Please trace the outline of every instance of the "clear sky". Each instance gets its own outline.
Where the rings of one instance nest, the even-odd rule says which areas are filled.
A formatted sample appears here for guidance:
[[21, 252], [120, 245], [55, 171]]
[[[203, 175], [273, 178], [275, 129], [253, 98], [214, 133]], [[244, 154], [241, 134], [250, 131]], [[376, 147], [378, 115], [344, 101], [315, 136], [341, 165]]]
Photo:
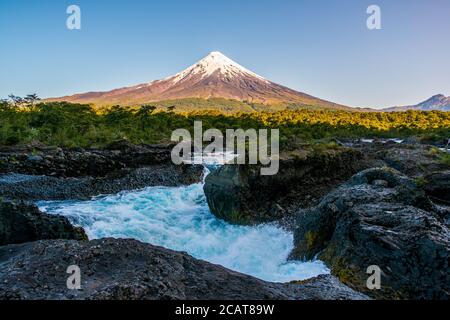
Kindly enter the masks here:
[[[440, 93], [450, 96], [450, 0], [193, 0], [129, 0], [125, 1], [87, 0], [0, 0], [0, 98], [12, 93], [19, 95], [35, 93], [42, 97], [60, 96], [79, 92], [107, 90], [163, 78], [180, 71], [212, 51], [220, 51], [247, 68], [273, 81], [315, 96], [351, 106], [381, 107], [414, 104]], [[82, 15], [82, 30], [67, 30], [66, 25], [66, 8], [72, 4], [80, 5]], [[368, 30], [366, 26], [367, 7], [372, 4], [380, 5], [382, 17], [382, 30]]]

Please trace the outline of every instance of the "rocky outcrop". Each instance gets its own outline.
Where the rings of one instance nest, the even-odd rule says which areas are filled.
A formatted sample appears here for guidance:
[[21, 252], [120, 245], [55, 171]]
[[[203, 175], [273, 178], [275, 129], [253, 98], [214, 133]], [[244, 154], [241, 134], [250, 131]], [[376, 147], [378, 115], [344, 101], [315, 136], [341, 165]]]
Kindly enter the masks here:
[[387, 166], [393, 168], [414, 179], [424, 187], [427, 194], [439, 202], [448, 203], [450, 191], [449, 184], [449, 166], [441, 161], [439, 152], [434, 146], [415, 144], [401, 144], [391, 141], [376, 141], [372, 143], [344, 143], [352, 147], [329, 148], [319, 152], [311, 151], [311, 148], [300, 149], [280, 155], [280, 171], [275, 176], [261, 176], [259, 165], [226, 165], [213, 172], [206, 178], [204, 190], [211, 210], [216, 216], [233, 223], [244, 224], [270, 221], [289, 218], [298, 208], [306, 208], [317, 204], [319, 199], [359, 171], [367, 168]]
[[338, 185], [366, 166], [362, 152], [346, 148], [338, 148], [318, 152], [299, 150], [288, 155], [281, 155], [280, 160], [279, 172], [272, 176], [260, 176], [260, 165], [226, 165], [213, 172], [206, 177], [204, 189], [210, 209], [216, 216], [232, 223], [245, 224], [272, 221], [289, 216], [299, 208], [304, 208], [316, 204], [319, 199]]
[[[295, 249], [291, 256], [296, 259], [311, 258], [315, 256], [324, 261], [341, 281], [355, 289], [377, 298], [430, 299], [448, 299], [450, 295], [450, 231], [444, 221], [445, 211], [437, 208], [428, 198], [423, 190], [412, 180], [389, 168], [374, 168], [359, 173], [343, 185], [322, 199], [318, 206], [298, 212], [297, 230], [295, 232]], [[372, 265], [378, 265], [382, 271], [381, 290], [369, 290], [366, 285], [367, 268]]]
[[103, 149], [93, 149], [74, 148], [70, 149], [54, 147], [49, 147], [38, 144], [0, 148], [0, 173], [9, 173], [11, 172], [30, 175], [42, 175], [60, 177], [81, 177], [85, 176], [98, 177], [103, 177], [113, 172], [126, 168], [136, 168], [144, 166], [171, 163], [171, 159], [170, 155], [171, 149], [171, 145], [134, 145], [125, 140], [121, 140], [113, 143]]
[[203, 167], [199, 165], [173, 165], [170, 156], [170, 146], [150, 145], [134, 145], [124, 141], [119, 141], [103, 149], [69, 149], [53, 148], [33, 145], [0, 149], [0, 174], [0, 198], [36, 201], [34, 200], [60, 200], [73, 199], [84, 200], [100, 194], [109, 194], [151, 186], [174, 186], [187, 185], [199, 182], [203, 174]]
[[425, 175], [422, 181], [426, 192], [432, 199], [436, 201], [445, 203], [450, 205], [450, 169], [445, 171], [435, 172]]
[[0, 176], [0, 197], [7, 199], [16, 199], [32, 201], [43, 200], [87, 200], [94, 196], [102, 194], [112, 194], [127, 190], [133, 190], [151, 186], [174, 186], [187, 185], [199, 182], [203, 174], [203, 170], [202, 166], [182, 165], [177, 166], [170, 163], [166, 165], [156, 165], [133, 169], [125, 169], [109, 174], [104, 177], [95, 177], [63, 178], [44, 176], [33, 176], [17, 174], [8, 174]]
[[82, 228], [73, 227], [68, 220], [64, 217], [53, 215], [44, 214], [35, 206], [30, 204], [5, 202], [0, 202], [0, 245], [13, 244], [21, 243], [43, 239], [64, 239], [87, 240], [87, 236]]
[[364, 148], [370, 156], [370, 157], [377, 158], [383, 161], [386, 165], [399, 171], [408, 176], [417, 178], [434, 172], [438, 172], [448, 170], [449, 166], [440, 161], [439, 153], [435, 147], [428, 145], [422, 145], [416, 144], [410, 145], [392, 144], [390, 145], [376, 145]]
[[[96, 299], [100, 300], [183, 299], [357, 299], [368, 299], [365, 295], [356, 292], [340, 283], [333, 276], [322, 276], [297, 284], [268, 283], [250, 276], [231, 271], [223, 267], [195, 259], [188, 255], [132, 240], [103, 239], [88, 242], [66, 241], [61, 240], [51, 241], [41, 241], [19, 245], [0, 246], [0, 299]], [[66, 272], [68, 265], [78, 265], [81, 272], [81, 290], [68, 290], [66, 283], [69, 276]]]
[[410, 144], [398, 144], [384, 145], [376, 144], [366, 149], [367, 156], [383, 161], [385, 165], [395, 169], [416, 180], [424, 189], [428, 196], [438, 203], [450, 204], [450, 166], [442, 160], [443, 152], [439, 151], [436, 147], [430, 145]]

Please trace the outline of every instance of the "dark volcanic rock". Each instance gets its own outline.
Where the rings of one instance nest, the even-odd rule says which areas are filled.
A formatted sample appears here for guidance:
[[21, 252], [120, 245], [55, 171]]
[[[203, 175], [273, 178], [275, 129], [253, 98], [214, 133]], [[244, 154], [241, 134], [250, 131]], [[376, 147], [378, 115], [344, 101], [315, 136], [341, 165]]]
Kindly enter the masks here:
[[328, 275], [320, 275], [317, 277], [301, 281], [290, 283], [288, 286], [290, 290], [294, 290], [296, 296], [295, 299], [304, 300], [367, 300], [369, 297], [350, 288], [342, 284], [336, 276]]
[[0, 173], [17, 173], [31, 175], [41, 175], [63, 177], [80, 177], [84, 176], [103, 177], [113, 172], [126, 168], [137, 168], [143, 166], [171, 163], [171, 159], [170, 155], [171, 149], [171, 145], [134, 145], [126, 141], [118, 141], [103, 149], [87, 149], [79, 148], [67, 149], [52, 147], [47, 147], [40, 145], [30, 145], [0, 148]]
[[68, 220], [64, 217], [54, 215], [50, 215], [40, 212], [36, 206], [22, 203], [0, 202], [0, 245], [13, 244], [21, 243], [43, 239], [63, 239], [86, 240], [88, 239], [83, 229], [72, 226]]
[[199, 165], [174, 165], [170, 159], [171, 145], [134, 145], [126, 141], [118, 141], [103, 149], [66, 149], [46, 147], [39, 145], [29, 145], [18, 147], [0, 148], [0, 196], [7, 199], [30, 200], [44, 200], [87, 199], [100, 194], [109, 194], [151, 186], [173, 186], [186, 185], [199, 182], [203, 174], [203, 167]]
[[[442, 216], [442, 212], [429, 201], [424, 192], [412, 180], [390, 168], [374, 168], [359, 173], [343, 185], [322, 199], [318, 206], [300, 211], [298, 215], [298, 227], [295, 233], [295, 248], [292, 258], [311, 258], [317, 255], [322, 260], [326, 262], [334, 274], [344, 283], [358, 290], [378, 298], [431, 299], [448, 299], [450, 294], [450, 232]], [[378, 265], [382, 269], [381, 290], [369, 291], [366, 286], [367, 275], [365, 270], [372, 265]], [[386, 181], [383, 184], [376, 181]]]
[[363, 153], [348, 148], [340, 148], [336, 150], [329, 150], [322, 152], [313, 152], [298, 150], [296, 154], [291, 154], [285, 157], [281, 157], [279, 171], [275, 176], [260, 176], [260, 165], [226, 165], [213, 172], [206, 177], [204, 189], [210, 209], [216, 216], [232, 223], [243, 224], [273, 221], [290, 215], [300, 207], [305, 208], [314, 204], [328, 192], [365, 166], [363, 162]]
[[450, 170], [446, 170], [448, 171], [435, 172], [425, 175], [423, 180], [424, 184], [425, 190], [430, 197], [434, 200], [439, 202], [443, 202], [450, 205]]
[[44, 176], [32, 176], [16, 174], [7, 174], [0, 177], [0, 196], [9, 199], [16, 199], [33, 201], [38, 200], [66, 200], [70, 199], [85, 200], [97, 195], [117, 193], [124, 190], [131, 190], [143, 188], [149, 186], [172, 186], [187, 185], [199, 182], [203, 174], [203, 167], [190, 165], [175, 165], [169, 163], [165, 165], [157, 165], [134, 169], [125, 169], [109, 174], [104, 177], [63, 178]]
[[444, 171], [450, 169], [449, 166], [441, 162], [439, 157], [439, 153], [435, 147], [428, 145], [412, 145], [395, 144], [391, 145], [376, 145], [365, 148], [370, 157], [376, 158], [382, 160], [386, 165], [395, 169], [410, 177], [421, 177], [430, 173]]
[[[0, 299], [99, 299], [103, 300], [118, 299], [271, 299], [368, 299], [365, 295], [356, 292], [340, 283], [333, 276], [322, 276], [297, 284], [280, 284], [264, 282], [250, 276], [231, 271], [223, 267], [195, 259], [184, 253], [180, 253], [132, 240], [104, 239], [87, 242], [67, 241], [41, 241], [20, 245], [0, 246]], [[69, 275], [66, 271], [69, 265], [78, 265], [81, 271], [81, 290], [67, 290], [66, 282]]]
[[353, 144], [354, 149], [362, 151], [367, 159], [372, 161], [375, 164], [370, 167], [378, 167], [387, 166], [393, 168], [410, 177], [415, 179], [424, 186], [426, 193], [436, 201], [441, 202], [448, 203], [450, 199], [449, 176], [450, 166], [442, 161], [443, 152], [439, 151], [435, 146], [420, 144], [416, 142], [407, 141], [407, 144], [389, 143]]

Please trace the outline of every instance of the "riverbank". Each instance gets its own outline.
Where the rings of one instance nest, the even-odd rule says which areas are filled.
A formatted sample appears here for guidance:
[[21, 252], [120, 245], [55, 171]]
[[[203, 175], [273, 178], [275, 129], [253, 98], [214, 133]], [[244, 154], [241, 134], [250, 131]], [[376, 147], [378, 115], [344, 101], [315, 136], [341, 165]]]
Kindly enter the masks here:
[[[225, 165], [206, 178], [205, 193], [213, 213], [230, 222], [245, 225], [252, 225], [265, 221], [281, 221], [295, 233], [295, 248], [290, 255], [292, 259], [309, 259], [316, 257], [326, 262], [332, 273], [349, 286], [374, 298], [381, 299], [449, 299], [450, 285], [449, 259], [450, 255], [450, 193], [449, 182], [450, 166], [446, 160], [448, 155], [433, 146], [414, 143], [392, 143], [356, 143], [350, 146], [325, 150], [319, 157], [313, 152], [297, 152], [280, 157], [280, 175], [273, 177], [260, 176], [257, 169], [244, 165], [239, 166]], [[382, 287], [378, 290], [370, 290], [367, 285], [367, 268], [373, 265], [380, 269]], [[353, 176], [342, 182], [353, 171]]]
[[30, 145], [18, 147], [6, 147], [0, 148], [0, 196], [4, 199], [27, 201], [50, 200], [87, 200], [95, 196], [103, 194], [112, 194], [127, 190], [133, 190], [151, 186], [176, 186], [192, 184], [201, 181], [203, 174], [203, 167], [199, 165], [174, 165], [170, 159], [171, 145], [134, 145], [125, 141], [118, 141], [103, 149], [85, 149], [77, 148], [73, 149], [53, 148], [40, 145]]
[[[322, 256], [336, 277], [325, 275], [289, 284], [267, 282], [185, 255], [152, 246], [155, 242], [183, 252], [183, 239], [196, 239], [190, 228], [196, 227], [201, 235], [193, 253], [197, 258], [214, 247], [213, 237], [222, 237], [216, 218], [211, 215], [202, 191], [203, 166], [174, 166], [170, 161], [170, 146], [134, 145], [121, 142], [104, 149], [64, 149], [30, 146], [0, 150], [2, 174], [0, 178], [0, 191], [5, 203], [38, 200], [42, 209], [53, 211], [50, 215], [33, 208], [25, 216], [31, 237], [5, 241], [0, 249], [2, 264], [0, 284], [0, 296], [4, 299], [40, 299], [152, 299], [156, 298], [187, 299], [227, 297], [251, 299], [365, 299], [368, 295], [378, 298], [418, 298], [420, 293], [395, 294], [399, 291], [375, 295], [364, 286], [365, 264], [372, 255], [379, 264], [401, 256], [400, 265], [412, 263], [422, 266], [424, 261], [408, 261], [415, 253], [418, 244], [413, 222], [420, 218], [422, 240], [439, 238], [439, 255], [433, 255], [430, 246], [420, 249], [432, 267], [415, 269], [423, 280], [430, 294], [421, 297], [445, 298], [446, 257], [449, 251], [448, 210], [446, 204], [448, 193], [447, 175], [448, 165], [440, 160], [441, 154], [432, 146], [417, 144], [377, 143], [325, 149], [321, 155], [300, 149], [284, 156], [280, 163], [280, 177], [291, 178], [286, 190], [294, 193], [288, 197], [274, 187], [281, 185], [258, 181], [261, 177], [248, 175], [253, 171], [245, 171], [247, 180], [259, 187], [251, 189], [247, 182], [239, 186], [244, 192], [236, 199], [234, 193], [217, 189], [222, 198], [247, 203], [254, 212], [259, 205], [268, 219], [252, 221], [252, 226], [231, 226], [222, 232], [230, 237], [225, 241], [218, 241], [215, 249], [222, 247], [229, 251], [228, 261], [239, 263], [245, 257], [252, 262], [259, 254], [257, 248], [272, 242], [272, 257], [264, 258], [277, 264], [276, 256], [300, 259], [308, 253], [310, 258], [325, 248], [327, 253]], [[85, 225], [87, 234], [100, 239], [89, 241], [55, 233], [52, 237], [35, 226], [34, 220], [65, 224], [57, 214], [62, 214], [78, 225]], [[379, 227], [387, 233], [375, 233], [361, 242], [354, 243], [355, 230], [342, 232], [342, 226], [355, 225], [365, 221], [369, 212], [376, 221], [384, 221]], [[60, 259], [66, 264], [82, 264], [85, 292], [70, 292], [65, 286], [66, 273]], [[286, 238], [290, 245], [277, 247], [275, 242], [286, 237], [286, 231], [269, 232], [271, 239], [264, 239], [264, 228], [253, 225], [274, 220], [278, 228], [282, 225], [295, 232], [295, 242]], [[351, 200], [356, 213], [349, 217], [348, 208], [331, 199], [358, 195], [359, 190], [372, 188], [373, 197], [359, 199], [367, 206], [360, 210], [356, 199]], [[356, 178], [361, 171], [375, 166], [400, 170], [394, 176], [406, 174], [406, 178], [391, 178], [381, 175], [375, 179]], [[386, 247], [387, 234], [399, 232], [407, 237], [408, 246]], [[147, 244], [117, 239], [101, 239], [110, 236], [117, 238], [130, 237], [151, 243]], [[15, 233], [14, 221], [9, 220], [2, 232]], [[267, 274], [275, 275], [280, 269], [270, 269], [263, 263], [258, 262]], [[326, 249], [331, 240], [338, 242], [339, 252]], [[258, 202], [256, 195], [271, 194], [270, 201]], [[296, 261], [287, 261], [283, 268], [288, 275]], [[171, 278], [169, 269], [181, 262], [175, 278]], [[181, 247], [174, 246], [170, 236], [179, 235]], [[253, 230], [258, 237], [243, 238], [245, 230]], [[231, 166], [226, 165], [211, 174], [212, 179]], [[358, 246], [368, 244], [376, 251], [364, 252]], [[226, 211], [216, 214], [214, 206], [210, 207], [217, 216], [229, 220]], [[241, 254], [232, 255], [234, 246], [245, 248]], [[192, 196], [188, 202], [179, 190], [187, 190]], [[319, 227], [321, 236], [311, 238], [311, 231]], [[392, 214], [381, 217], [387, 212], [401, 212], [402, 220]], [[43, 268], [30, 276], [27, 270], [35, 267]], [[8, 217], [16, 217], [15, 209], [8, 209]], [[436, 276], [434, 282], [426, 282], [443, 271], [443, 278]], [[283, 210], [270, 211], [275, 203]], [[226, 296], [218, 296], [218, 285]], [[203, 224], [205, 216], [213, 224]], [[188, 260], [194, 267], [186, 269], [186, 264]], [[91, 201], [92, 196], [111, 194], [97, 198]], [[160, 231], [171, 225], [166, 234]], [[61, 239], [48, 242], [34, 240]], [[359, 184], [345, 182], [357, 179]], [[24, 209], [28, 205], [12, 205]], [[154, 229], [146, 227], [149, 220]], [[216, 263], [228, 265], [217, 258]], [[348, 267], [357, 263], [358, 269]], [[311, 228], [300, 229], [310, 223]], [[150, 265], [141, 265], [141, 259]], [[405, 184], [392, 181], [409, 181]], [[42, 246], [50, 249], [41, 252]], [[210, 257], [217, 253], [208, 251]]]

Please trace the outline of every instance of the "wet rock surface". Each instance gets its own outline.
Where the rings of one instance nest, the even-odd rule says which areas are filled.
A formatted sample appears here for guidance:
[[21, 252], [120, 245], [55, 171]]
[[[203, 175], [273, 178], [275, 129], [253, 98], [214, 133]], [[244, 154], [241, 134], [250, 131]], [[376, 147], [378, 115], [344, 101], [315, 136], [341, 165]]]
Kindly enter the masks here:
[[6, 202], [1, 201], [0, 204], [0, 245], [23, 243], [43, 239], [64, 239], [87, 240], [87, 236], [82, 228], [73, 227], [67, 218], [54, 215], [50, 215], [40, 212], [36, 206], [31, 204]]
[[[448, 299], [450, 294], [450, 232], [445, 219], [449, 212], [434, 205], [415, 181], [390, 168], [372, 168], [359, 173], [343, 185], [322, 199], [318, 206], [308, 209], [299, 211], [295, 236], [295, 249], [291, 257], [296, 259], [311, 258], [317, 255], [331, 268], [333, 274], [346, 284], [359, 291], [364, 292], [376, 298], [427, 299]], [[381, 290], [368, 290], [366, 284], [367, 276], [366, 269], [372, 265], [378, 265], [382, 269]]]
[[[369, 299], [365, 295], [358, 293], [342, 284], [332, 276], [322, 276], [299, 283], [281, 284], [264, 282], [250, 276], [231, 271], [223, 267], [195, 259], [188, 255], [132, 240], [103, 239], [88, 242], [68, 241], [59, 240], [35, 242], [19, 245], [0, 246], [0, 299], [90, 299], [113, 300], [160, 299], [285, 299]], [[81, 290], [68, 290], [66, 284], [68, 275], [65, 271], [69, 265], [79, 265], [81, 273]]]

